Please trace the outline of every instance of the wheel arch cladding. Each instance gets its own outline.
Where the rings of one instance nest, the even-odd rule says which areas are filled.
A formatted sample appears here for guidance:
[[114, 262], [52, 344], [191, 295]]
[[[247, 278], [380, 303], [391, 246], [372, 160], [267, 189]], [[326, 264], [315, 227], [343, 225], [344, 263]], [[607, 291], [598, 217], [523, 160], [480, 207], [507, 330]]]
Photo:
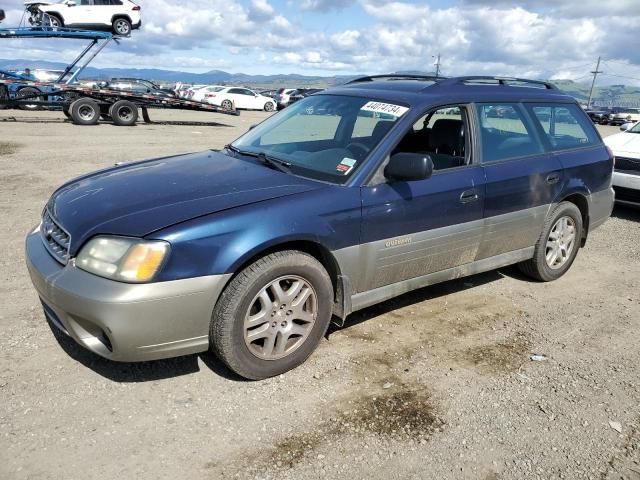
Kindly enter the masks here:
[[317, 260], [325, 269], [331, 279], [334, 295], [334, 310], [339, 314], [341, 313], [345, 294], [341, 279], [341, 274], [338, 262], [329, 249], [320, 243], [307, 239], [294, 240], [290, 239], [264, 245], [262, 245], [241, 258], [233, 266], [233, 277], [228, 281], [230, 282], [236, 275], [261, 258], [274, 253], [291, 250], [308, 254]]
[[117, 14], [112, 16], [111, 23], [115, 22], [117, 19], [121, 19], [121, 18], [126, 20], [130, 23], [132, 24], [133, 23], [131, 18], [129, 15], [125, 14]]

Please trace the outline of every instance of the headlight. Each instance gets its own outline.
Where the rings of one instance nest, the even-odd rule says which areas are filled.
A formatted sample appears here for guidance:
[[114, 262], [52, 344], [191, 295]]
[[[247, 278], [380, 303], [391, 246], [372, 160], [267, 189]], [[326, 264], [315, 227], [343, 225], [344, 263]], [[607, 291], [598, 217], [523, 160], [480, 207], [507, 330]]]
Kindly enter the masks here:
[[112, 237], [96, 237], [89, 241], [82, 249], [76, 259], [76, 266], [88, 272], [107, 278], [119, 281], [133, 283], [142, 283], [151, 281], [162, 265], [169, 251], [169, 243], [162, 241], [147, 241], [135, 239]]

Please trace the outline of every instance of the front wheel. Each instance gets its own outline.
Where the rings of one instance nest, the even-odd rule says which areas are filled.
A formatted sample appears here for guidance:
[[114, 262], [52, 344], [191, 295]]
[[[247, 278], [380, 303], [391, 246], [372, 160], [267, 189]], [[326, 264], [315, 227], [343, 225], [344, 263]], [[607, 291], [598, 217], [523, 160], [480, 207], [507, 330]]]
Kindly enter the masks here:
[[581, 244], [583, 227], [582, 214], [575, 204], [568, 202], [561, 202], [547, 218], [541, 235], [535, 247], [533, 258], [519, 265], [522, 272], [535, 279], [546, 282], [558, 279], [568, 271], [575, 259]]
[[213, 312], [210, 330], [210, 340], [213, 352], [233, 371], [244, 378], [257, 380], [279, 375], [300, 365], [311, 355], [326, 332], [332, 315], [333, 291], [331, 279], [321, 264], [310, 255], [296, 251], [283, 251], [266, 256], [247, 267], [232, 280], [221, 296]]

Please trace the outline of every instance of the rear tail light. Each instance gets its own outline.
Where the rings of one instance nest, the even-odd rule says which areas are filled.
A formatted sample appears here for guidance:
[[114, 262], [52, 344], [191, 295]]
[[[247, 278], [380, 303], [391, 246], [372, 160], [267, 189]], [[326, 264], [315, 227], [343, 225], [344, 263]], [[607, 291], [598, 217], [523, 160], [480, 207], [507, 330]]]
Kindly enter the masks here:
[[137, 6], [134, 6], [132, 10], [135, 11], [141, 11], [141, 7], [136, 5]]
[[216, 97], [216, 94], [209, 93], [204, 96], [207, 98], [212, 98]]

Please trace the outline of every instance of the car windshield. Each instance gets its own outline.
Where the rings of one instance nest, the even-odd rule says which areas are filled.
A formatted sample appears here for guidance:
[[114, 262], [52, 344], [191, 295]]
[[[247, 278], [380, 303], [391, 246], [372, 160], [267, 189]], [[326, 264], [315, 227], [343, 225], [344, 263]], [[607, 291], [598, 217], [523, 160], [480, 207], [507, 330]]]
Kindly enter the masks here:
[[627, 131], [630, 133], [640, 133], [640, 122], [638, 122], [629, 130]]
[[333, 183], [343, 184], [364, 162], [371, 152], [385, 136], [396, 122], [409, 110], [406, 106], [367, 98], [332, 95], [325, 94], [308, 97], [295, 103], [280, 113], [271, 117], [235, 141], [232, 146], [236, 153], [254, 155], [263, 154], [287, 164], [291, 173]]

